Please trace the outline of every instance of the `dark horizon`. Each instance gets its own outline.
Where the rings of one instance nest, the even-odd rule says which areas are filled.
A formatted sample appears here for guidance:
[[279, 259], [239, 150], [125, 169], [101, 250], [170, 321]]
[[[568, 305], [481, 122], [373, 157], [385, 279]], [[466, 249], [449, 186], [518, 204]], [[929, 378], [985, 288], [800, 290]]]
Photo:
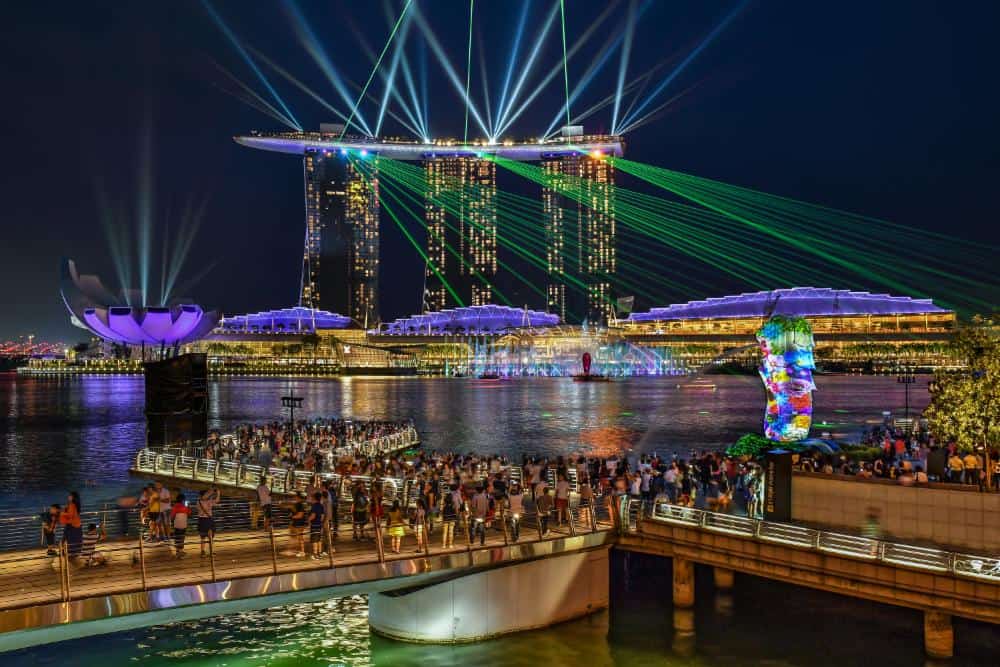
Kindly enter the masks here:
[[[154, 282], [160, 281], [160, 238], [175, 238], [181, 210], [205, 202], [205, 216], [178, 281], [207, 272], [184, 293], [231, 314], [291, 306], [297, 299], [303, 223], [301, 162], [290, 156], [270, 155], [237, 146], [231, 137], [255, 129], [281, 129], [277, 122], [220, 91], [216, 60], [264, 95], [260, 84], [211, 19], [201, 2], [187, 1], [165, 6], [121, 6], [117, 3], [10, 8], [3, 47], [10, 100], [2, 112], [10, 158], [4, 183], [8, 210], [0, 252], [1, 340], [32, 333], [45, 340], [84, 341], [86, 333], [71, 326], [58, 294], [58, 262], [63, 255], [76, 259], [80, 270], [118, 283], [101, 219], [110, 211], [135, 221], [143, 135], [150, 137], [153, 229], [150, 260]], [[788, 2], [751, 2], [679, 75], [673, 91], [698, 86], [669, 113], [629, 134], [627, 156], [631, 159], [987, 244], [996, 244], [1000, 144], [993, 119], [1000, 95], [989, 80], [1000, 49], [992, 34], [1000, 9], [990, 2], [967, 7], [926, 1], [817, 7]], [[739, 3], [731, 1], [651, 6], [637, 27], [630, 66], [637, 73], [673, 54], [686, 54]], [[299, 4], [344, 78], [363, 84], [372, 65], [354, 36], [358, 31], [377, 52], [388, 30], [381, 7], [344, 2]], [[296, 41], [281, 3], [246, 4], [219, 0], [211, 4], [238, 36], [337, 103], [336, 95]], [[382, 299], [384, 321], [413, 312], [420, 304], [412, 288], [422, 274], [422, 261], [382, 216], [383, 252]], [[519, 8], [484, 7], [479, 17], [491, 92], [498, 89]], [[463, 73], [468, 2], [423, 2], [425, 14], [457, 69]], [[464, 119], [458, 97], [429, 57], [431, 134], [461, 136]], [[546, 89], [507, 134], [527, 138], [545, 129], [564, 103], [561, 78]], [[270, 78], [305, 129], [336, 119], [321, 106], [274, 75]], [[570, 43], [598, 17], [607, 2], [567, 2], [567, 37]], [[574, 105], [583, 109], [614, 91], [617, 53]], [[931, 249], [903, 245], [889, 270], [901, 273]], [[584, 121], [590, 131], [608, 130], [610, 109]], [[552, 38], [543, 49], [543, 71], [552, 66], [558, 45]], [[570, 76], [581, 74], [591, 57], [586, 52], [570, 63]], [[729, 278], [716, 281], [730, 292], [754, 290]], [[383, 133], [402, 133], [401, 125], [387, 118]], [[661, 305], [688, 298], [665, 291]], [[532, 17], [542, 14], [548, 3], [534, 3]], [[524, 38], [530, 40], [538, 26], [529, 25]]]

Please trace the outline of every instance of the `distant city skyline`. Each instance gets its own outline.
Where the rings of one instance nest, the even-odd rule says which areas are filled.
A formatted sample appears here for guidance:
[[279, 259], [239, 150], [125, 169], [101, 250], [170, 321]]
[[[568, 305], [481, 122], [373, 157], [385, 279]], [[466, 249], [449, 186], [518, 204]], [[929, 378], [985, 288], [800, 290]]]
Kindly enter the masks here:
[[[177, 245], [184, 208], [207, 202], [178, 283], [196, 301], [232, 314], [294, 305], [302, 294], [303, 176], [282, 158], [249, 154], [229, 139], [253, 128], [280, 128], [279, 124], [218, 90], [233, 86], [213, 63], [268, 94], [199, 2], [183, 2], [168, 8], [100, 3], [53, 12], [30, 6], [11, 7], [6, 38], [8, 88], [18, 101], [2, 111], [10, 142], [5, 187], [5, 242], [0, 245], [0, 305], [7, 315], [0, 325], [0, 340], [34, 333], [41, 339], [74, 342], [87, 336], [70, 325], [58, 296], [58, 261], [71, 255], [110, 280], [118, 272], [102, 228], [109, 219], [121, 221], [130, 238], [113, 231], [118, 245], [133, 249], [133, 267], [144, 253], [150, 274], [158, 283], [165, 237]], [[991, 116], [999, 93], [982, 82], [981, 69], [1000, 55], [989, 31], [1000, 10], [992, 4], [963, 9], [932, 2], [908, 3], [906, 10], [848, 2], [831, 9], [778, 2], [746, 5], [684, 68], [650, 107], [691, 88], [664, 116], [628, 133], [632, 159], [983, 243], [996, 243], [998, 140]], [[301, 44], [280, 3], [253, 6], [219, 0], [212, 5], [245, 44], [305, 128], [330, 120], [330, 112], [270, 68], [258, 53], [344, 107]], [[627, 80], [667, 61], [681, 63], [739, 4], [712, 2], [652, 6], [637, 25]], [[306, 9], [311, 27], [352, 24], [335, 35], [315, 30], [344, 80], [364, 84], [373, 62], [352, 35], [360, 33], [376, 56], [386, 36], [385, 16], [376, 8], [336, 2]], [[496, 111], [519, 11], [479, 3], [482, 22], [471, 61], [472, 91], [481, 110], [488, 90]], [[461, 136], [466, 116], [449, 74], [437, 67], [431, 44], [411, 36], [410, 64], [417, 97], [428, 100], [427, 129], [432, 136]], [[502, 134], [528, 138], [557, 125], [565, 98], [560, 71]], [[662, 251], [663, 272], [703, 297], [743, 292], [753, 286], [710, 269], [679, 269], [679, 258]], [[464, 85], [467, 18], [464, 11], [425, 13]], [[386, 232], [381, 237], [381, 270], [422, 277], [426, 263], [399, 234]], [[626, 15], [626, 2], [606, 16], [606, 28], [569, 60], [568, 88], [572, 93], [601, 53], [601, 34], [611, 37]], [[618, 79], [618, 52], [612, 50], [608, 61], [573, 99], [574, 115], [614, 93]], [[420, 311], [420, 279], [398, 283], [383, 294], [378, 307], [383, 321]], [[607, 2], [573, 2], [566, 18], [570, 45], [603, 16]], [[902, 243], [888, 269], [899, 272], [931, 250]], [[559, 63], [559, 40], [548, 40], [539, 54], [538, 79]], [[663, 285], [644, 308], [687, 300], [691, 293]], [[537, 194], [535, 186], [503, 173], [497, 175], [498, 190]], [[513, 88], [542, 17], [530, 14]], [[500, 285], [518, 306], [536, 300], [521, 284]], [[592, 131], [609, 131], [611, 107], [582, 122]], [[384, 90], [376, 78], [365, 114], [372, 117]], [[380, 134], [412, 134], [387, 114]], [[420, 51], [428, 53], [426, 95], [420, 90]], [[544, 269], [522, 271], [546, 290]], [[836, 269], [818, 286], [843, 288]], [[635, 246], [633, 231], [618, 229], [619, 243]], [[152, 170], [137, 168], [147, 144]], [[469, 121], [469, 137], [482, 135], [474, 118]], [[152, 221], [143, 241], [138, 219]], [[410, 96], [400, 65], [401, 94]], [[628, 176], [626, 187], [643, 188]]]

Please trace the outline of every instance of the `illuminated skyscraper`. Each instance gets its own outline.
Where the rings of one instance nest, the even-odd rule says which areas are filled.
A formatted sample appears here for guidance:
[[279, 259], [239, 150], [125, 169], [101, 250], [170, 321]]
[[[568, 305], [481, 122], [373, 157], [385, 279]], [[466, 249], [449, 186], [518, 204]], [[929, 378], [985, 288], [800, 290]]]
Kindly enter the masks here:
[[[617, 267], [613, 164], [608, 159], [624, 154], [620, 136], [584, 136], [582, 126], [565, 127], [557, 138], [521, 143], [508, 141], [487, 145], [440, 141], [434, 143], [344, 135], [342, 125], [322, 125], [319, 132], [253, 132], [233, 138], [242, 146], [304, 157], [306, 222], [300, 303], [339, 312], [371, 327], [378, 322], [379, 189], [378, 185], [379, 159], [422, 163], [426, 184], [424, 194], [427, 243], [422, 311], [435, 311], [453, 306], [495, 303], [498, 299], [497, 215], [496, 158], [540, 164], [550, 179], [542, 191], [547, 278], [546, 291], [547, 309], [568, 321], [604, 322], [610, 314]], [[363, 174], [354, 167], [367, 159]]]
[[601, 154], [592, 154], [580, 158], [581, 186], [583, 197], [580, 209], [580, 233], [583, 239], [581, 274], [587, 287], [586, 317], [590, 322], [607, 322], [613, 315], [612, 286], [617, 268], [615, 206], [614, 193], [614, 167], [611, 161]]
[[[565, 321], [573, 316], [582, 316], [590, 322], [606, 322], [612, 315], [612, 286], [617, 268], [616, 231], [614, 189], [615, 171], [612, 163], [602, 151], [583, 153], [577, 149], [543, 154], [541, 166], [548, 179], [542, 193], [548, 283], [546, 287], [547, 307]], [[582, 128], [564, 128], [563, 136], [566, 141], [579, 141], [589, 139], [582, 136]]]
[[[484, 305], [493, 302], [493, 288], [497, 267], [496, 170], [494, 162], [473, 156], [429, 156], [423, 161], [426, 181], [425, 212], [428, 263], [425, 272], [425, 308], [432, 311], [458, 305]], [[445, 281], [456, 291], [460, 304], [445, 286]]]
[[306, 224], [300, 299], [300, 304], [348, 315], [361, 325], [374, 326], [379, 320], [378, 278], [379, 270], [379, 208], [377, 170], [377, 157], [370, 157], [372, 175], [364, 176], [349, 158], [336, 151], [320, 150], [306, 150], [303, 159]]

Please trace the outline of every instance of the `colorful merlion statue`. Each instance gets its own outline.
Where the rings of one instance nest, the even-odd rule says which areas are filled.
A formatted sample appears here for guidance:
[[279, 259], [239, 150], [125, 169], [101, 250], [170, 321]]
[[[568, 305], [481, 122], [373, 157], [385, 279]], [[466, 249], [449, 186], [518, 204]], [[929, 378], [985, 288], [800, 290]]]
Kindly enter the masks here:
[[807, 320], [797, 317], [773, 316], [755, 333], [763, 355], [759, 373], [766, 387], [768, 400], [764, 421], [765, 436], [772, 440], [782, 442], [798, 441], [807, 438], [811, 424], [812, 410], [812, 391], [816, 389], [811, 374], [815, 366], [813, 352], [814, 342], [811, 328]]

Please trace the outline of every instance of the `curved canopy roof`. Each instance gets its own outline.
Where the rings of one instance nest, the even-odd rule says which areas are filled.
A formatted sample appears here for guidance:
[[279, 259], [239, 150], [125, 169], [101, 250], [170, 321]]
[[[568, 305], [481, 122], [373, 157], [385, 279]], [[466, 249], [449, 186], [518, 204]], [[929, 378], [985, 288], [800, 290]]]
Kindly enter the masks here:
[[219, 324], [221, 330], [232, 331], [268, 332], [274, 333], [287, 332], [312, 332], [318, 329], [342, 329], [350, 326], [351, 318], [328, 311], [298, 306], [223, 318]]
[[451, 334], [492, 334], [520, 328], [557, 326], [559, 322], [558, 315], [537, 311], [498, 305], [483, 305], [454, 308], [398, 319], [386, 325], [382, 333], [393, 335], [414, 334], [446, 335]]
[[646, 321], [719, 318], [768, 317], [773, 315], [796, 316], [865, 315], [883, 315], [949, 312], [927, 299], [914, 299], [910, 297], [810, 287], [796, 287], [699, 300], [652, 309], [644, 313], [633, 313], [629, 319], [633, 321]]

